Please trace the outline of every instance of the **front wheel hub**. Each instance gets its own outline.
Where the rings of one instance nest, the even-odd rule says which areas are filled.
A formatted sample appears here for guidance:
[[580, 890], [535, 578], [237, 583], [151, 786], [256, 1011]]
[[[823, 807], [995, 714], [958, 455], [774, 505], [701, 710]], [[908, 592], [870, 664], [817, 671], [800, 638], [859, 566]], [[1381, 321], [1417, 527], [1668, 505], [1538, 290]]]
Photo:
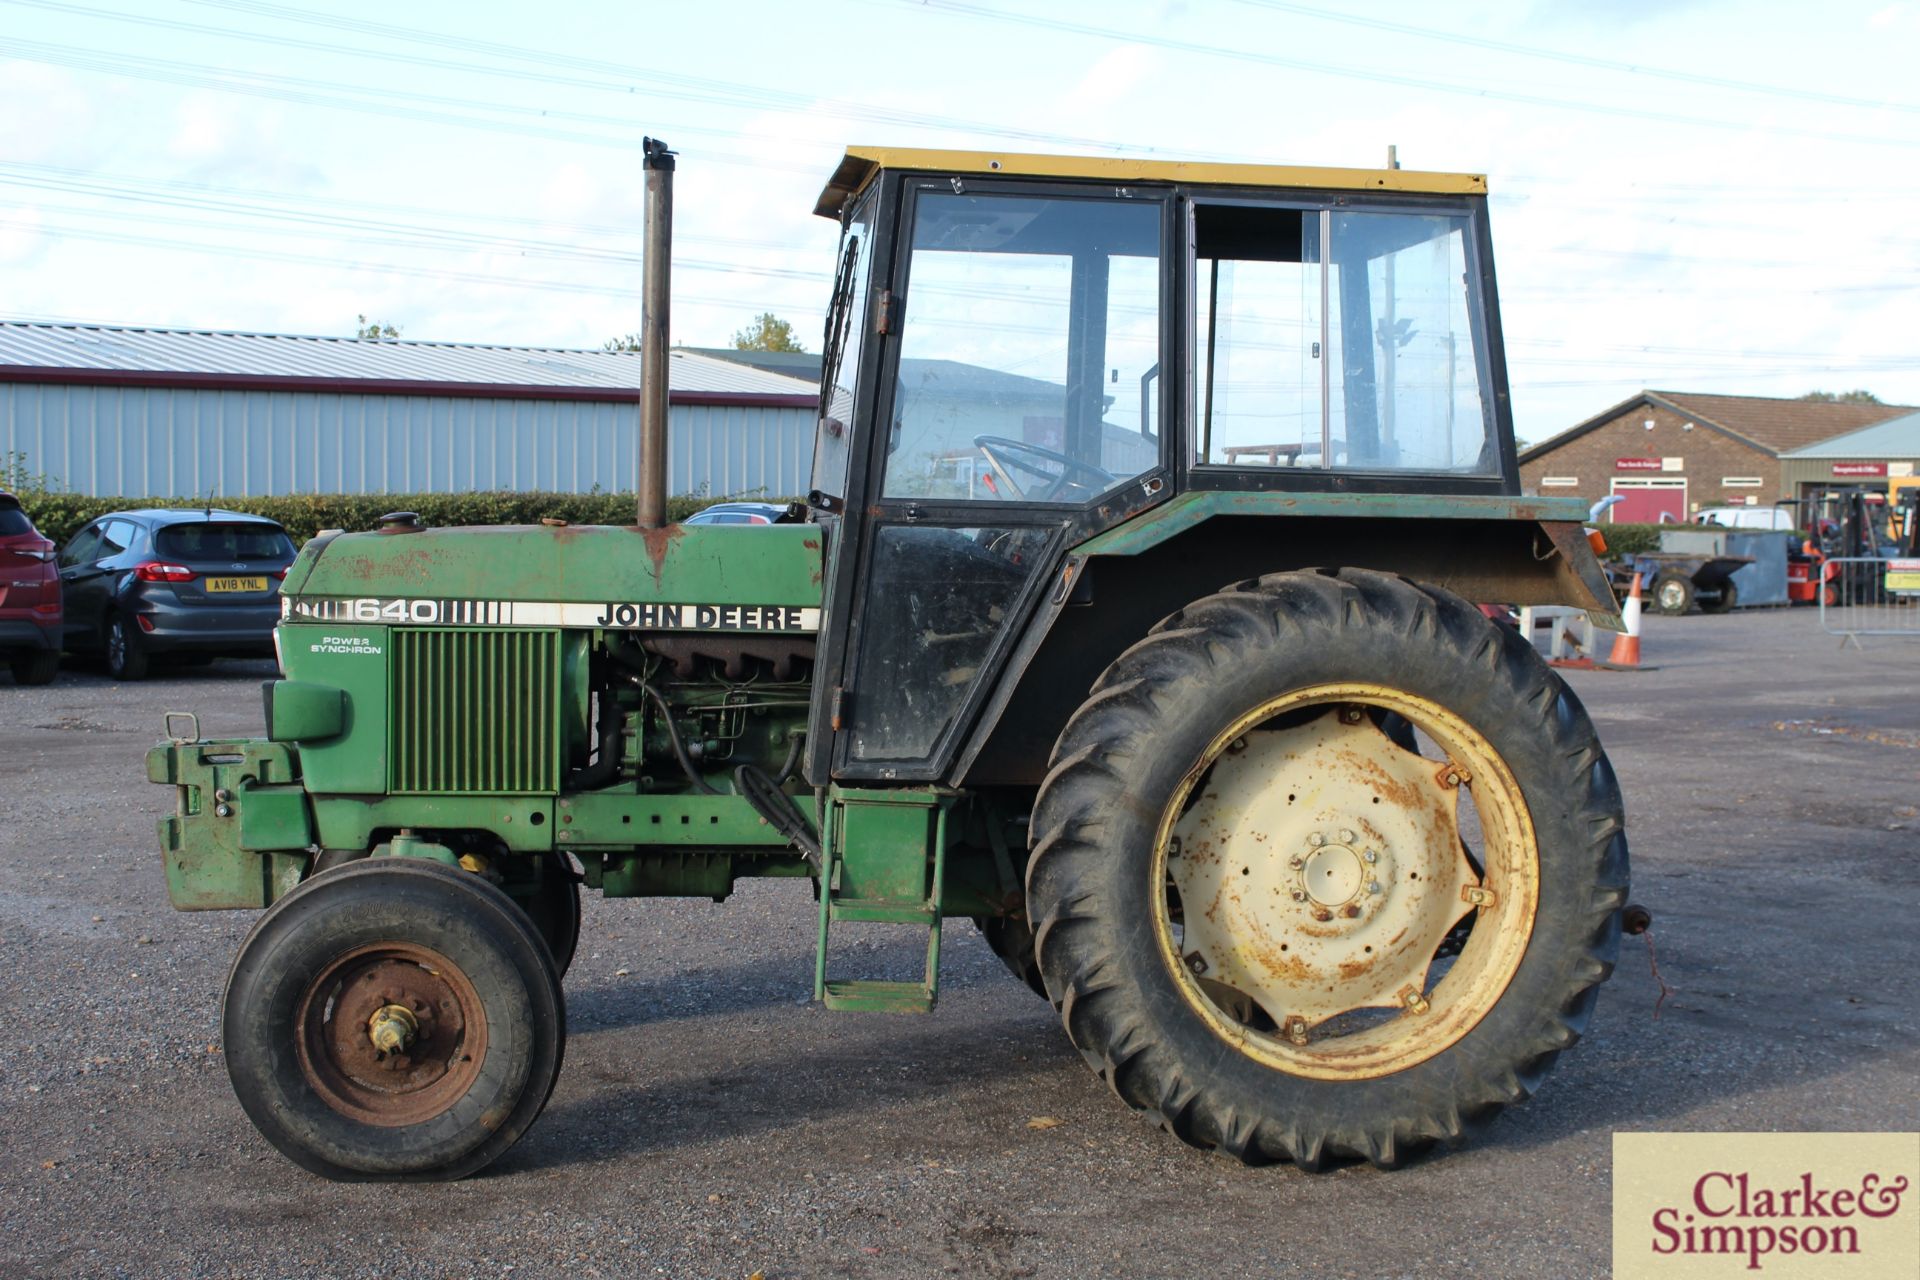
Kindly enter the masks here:
[[375, 1011], [368, 1023], [368, 1036], [378, 1054], [402, 1054], [412, 1046], [419, 1032], [419, 1019], [411, 1009], [399, 1004], [388, 1004]]

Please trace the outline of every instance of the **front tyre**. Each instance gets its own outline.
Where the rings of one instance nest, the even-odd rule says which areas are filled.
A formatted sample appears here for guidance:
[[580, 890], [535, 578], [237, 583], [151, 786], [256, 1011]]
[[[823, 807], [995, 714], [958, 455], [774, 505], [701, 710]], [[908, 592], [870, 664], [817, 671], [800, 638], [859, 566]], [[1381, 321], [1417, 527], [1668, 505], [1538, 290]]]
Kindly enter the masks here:
[[1041, 974], [1073, 1042], [1119, 1095], [1186, 1141], [1252, 1162], [1364, 1159], [1389, 1167], [1531, 1095], [1560, 1051], [1578, 1040], [1616, 953], [1628, 874], [1623, 812], [1611, 769], [1579, 702], [1520, 635], [1496, 626], [1459, 597], [1372, 571], [1285, 573], [1239, 584], [1179, 611], [1113, 663], [1063, 732], [1035, 806], [1028, 890]]
[[514, 902], [480, 877], [419, 860], [382, 858], [360, 861], [304, 883], [268, 909], [244, 942], [228, 980], [224, 1012], [226, 1059], [236, 1094], [255, 1127], [282, 1153], [311, 1172], [337, 1180], [454, 1179], [476, 1172], [512, 1146], [541, 1112], [557, 1077], [564, 1049], [565, 1015], [560, 980], [546, 945]]

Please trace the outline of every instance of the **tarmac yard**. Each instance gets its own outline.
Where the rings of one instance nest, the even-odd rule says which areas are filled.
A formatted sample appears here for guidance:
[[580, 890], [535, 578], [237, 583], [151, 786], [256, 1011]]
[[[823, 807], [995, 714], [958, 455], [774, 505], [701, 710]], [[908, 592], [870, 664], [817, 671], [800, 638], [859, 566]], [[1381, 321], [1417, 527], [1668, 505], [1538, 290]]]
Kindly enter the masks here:
[[1530, 1103], [1507, 1112], [1468, 1146], [1395, 1171], [1252, 1169], [1187, 1148], [1129, 1113], [1080, 1062], [1050, 1009], [1005, 972], [967, 922], [950, 922], [940, 1007], [931, 1018], [829, 1013], [809, 1002], [816, 910], [804, 882], [746, 882], [730, 902], [588, 899], [581, 951], [568, 978], [568, 1061], [542, 1121], [483, 1176], [450, 1185], [335, 1185], [304, 1174], [258, 1138], [231, 1095], [221, 1057], [218, 1008], [228, 965], [254, 913], [175, 913], [167, 903], [152, 826], [172, 795], [146, 782], [142, 760], [167, 710], [197, 710], [209, 735], [258, 733], [264, 663], [221, 663], [129, 685], [73, 669], [45, 689], [0, 684], [0, 1274], [42, 1276], [922, 1276], [1605, 1276], [1610, 1269], [1611, 1135], [1618, 1130], [1909, 1130], [1920, 1126], [1920, 997], [1920, 643], [1882, 638], [1843, 649], [1809, 609], [1646, 620], [1644, 671], [1570, 674], [1600, 728], [1628, 800], [1636, 901], [1652, 909], [1664, 1005], [1645, 939], [1627, 939], [1591, 1030]]

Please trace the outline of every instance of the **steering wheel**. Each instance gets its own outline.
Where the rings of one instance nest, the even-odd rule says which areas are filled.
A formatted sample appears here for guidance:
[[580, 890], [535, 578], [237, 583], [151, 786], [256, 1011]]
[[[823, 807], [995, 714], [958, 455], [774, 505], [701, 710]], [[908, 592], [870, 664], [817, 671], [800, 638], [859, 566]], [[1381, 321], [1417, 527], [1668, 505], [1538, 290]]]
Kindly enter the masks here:
[[[1029, 500], [1044, 502], [1056, 501], [1070, 487], [1088, 487], [1075, 484], [1072, 477], [1077, 473], [1093, 477], [1095, 492], [1102, 491], [1116, 479], [1113, 474], [1097, 466], [1028, 442], [998, 436], [980, 435], [973, 440], [995, 471], [1017, 491], [1019, 497], [1026, 498], [1025, 487], [1010, 473], [1013, 469], [1052, 483], [1043, 495]], [[1046, 468], [1031, 458], [1038, 458], [1055, 466]]]

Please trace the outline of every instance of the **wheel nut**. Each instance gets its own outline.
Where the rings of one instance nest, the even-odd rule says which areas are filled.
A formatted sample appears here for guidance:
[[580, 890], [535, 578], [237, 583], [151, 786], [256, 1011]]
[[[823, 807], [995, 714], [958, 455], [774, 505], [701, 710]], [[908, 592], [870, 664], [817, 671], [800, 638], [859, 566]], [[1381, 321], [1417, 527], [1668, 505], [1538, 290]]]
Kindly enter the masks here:
[[1304, 858], [1298, 855], [1294, 855], [1289, 861], [1289, 865], [1292, 869], [1299, 870], [1304, 866]]
[[1326, 838], [1324, 834], [1317, 832], [1309, 834], [1308, 841], [1309, 845], [1313, 847], [1320, 847], [1326, 843]]
[[1340, 719], [1343, 723], [1352, 724], [1358, 724], [1364, 715], [1359, 708], [1349, 707], [1342, 710], [1340, 714]]
[[1339, 834], [1341, 844], [1352, 844], [1356, 838], [1355, 833], [1348, 829], [1342, 829]]
[[1366, 850], [1363, 854], [1363, 859], [1368, 863], [1374, 863], [1378, 861], [1378, 855], [1376, 851], [1372, 850]]
[[1296, 889], [1292, 893], [1292, 898], [1297, 902], [1303, 902], [1307, 900], [1307, 895], [1304, 890]]
[[1381, 892], [1381, 884], [1376, 880], [1367, 882], [1367, 892], [1370, 894], [1377, 894]]

